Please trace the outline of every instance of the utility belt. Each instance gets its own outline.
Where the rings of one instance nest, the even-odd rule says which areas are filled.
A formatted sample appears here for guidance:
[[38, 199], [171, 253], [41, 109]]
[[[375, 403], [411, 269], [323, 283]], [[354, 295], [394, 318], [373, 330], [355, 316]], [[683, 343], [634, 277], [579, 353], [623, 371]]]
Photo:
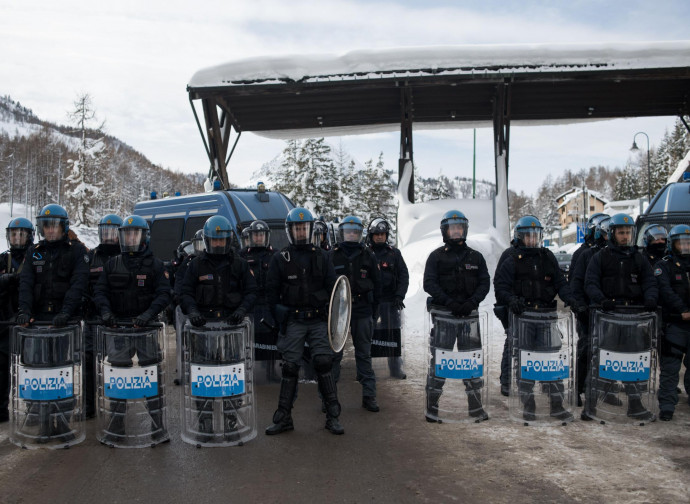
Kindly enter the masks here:
[[525, 301], [526, 306], [532, 309], [537, 310], [542, 310], [553, 309], [557, 308], [557, 302], [554, 298], [554, 300], [548, 302], [538, 301], [540, 300], [532, 301]]
[[617, 307], [618, 306], [637, 306], [639, 307], [642, 303], [642, 301], [628, 298], [614, 298], [613, 300]]
[[218, 310], [211, 310], [201, 311], [201, 314], [207, 319], [224, 319], [230, 316], [234, 312], [226, 309], [220, 309]]
[[307, 321], [312, 320], [325, 320], [326, 316], [325, 310], [314, 309], [310, 309], [302, 310], [298, 309], [292, 310], [292, 308], [289, 312], [289, 317], [295, 320]]
[[38, 312], [41, 313], [55, 313], [59, 312], [62, 307], [63, 306], [56, 306], [53, 302], [49, 302], [47, 303], [41, 303], [38, 307]]

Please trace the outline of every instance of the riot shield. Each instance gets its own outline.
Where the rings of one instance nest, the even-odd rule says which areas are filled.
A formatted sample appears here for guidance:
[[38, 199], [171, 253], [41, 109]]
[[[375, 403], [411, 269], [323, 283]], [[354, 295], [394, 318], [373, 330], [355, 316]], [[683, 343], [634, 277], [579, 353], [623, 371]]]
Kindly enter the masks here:
[[98, 441], [109, 446], [121, 448], [136, 448], [153, 446], [169, 440], [167, 414], [164, 325], [142, 328], [97, 326], [96, 353]]
[[239, 325], [228, 325], [222, 322], [214, 322], [198, 328], [187, 324], [184, 331], [185, 351], [183, 356], [185, 375], [182, 422], [182, 440], [198, 446], [226, 446], [241, 445], [257, 436], [256, 407], [254, 396], [253, 367], [253, 326], [248, 317]]
[[182, 354], [182, 336], [183, 328], [187, 320], [187, 316], [183, 314], [181, 306], [177, 305], [175, 308], [175, 322], [176, 344], [176, 366], [175, 385], [181, 385], [183, 381]]
[[404, 344], [401, 331], [403, 313], [391, 302], [381, 302], [378, 307], [378, 312], [374, 321], [374, 327], [371, 348], [372, 366], [378, 379], [388, 376], [399, 379], [405, 379], [406, 375], [403, 368], [404, 356]]
[[350, 326], [351, 308], [352, 303], [349, 282], [346, 276], [342, 275], [336, 280], [332, 293], [329, 306], [328, 331], [329, 341], [334, 352], [340, 352], [343, 348], [348, 335]]
[[488, 319], [486, 312], [474, 312], [468, 317], [455, 317], [447, 310], [440, 308], [430, 309], [431, 323], [428, 351], [428, 371], [426, 389], [425, 418], [430, 422], [478, 422], [488, 419], [487, 407], [489, 398], [486, 383], [488, 356], [487, 334], [489, 334], [487, 323]]
[[509, 327], [510, 349], [513, 363], [512, 367], [513, 373], [512, 388], [509, 400], [509, 410], [511, 418], [530, 424], [567, 423], [573, 420], [573, 401], [574, 395], [572, 318], [569, 312], [561, 312], [553, 311], [530, 311], [517, 315], [511, 313]]
[[656, 391], [657, 345], [658, 315], [653, 312], [643, 312], [632, 309], [609, 312], [593, 309], [590, 318], [592, 352], [586, 384], [584, 413], [586, 417], [604, 422], [644, 424], [655, 420], [657, 405]]
[[85, 440], [81, 391], [83, 356], [81, 345], [81, 329], [79, 325], [69, 325], [63, 328], [34, 325], [26, 328], [17, 326], [12, 329], [11, 404], [10, 442], [23, 448], [65, 448]]

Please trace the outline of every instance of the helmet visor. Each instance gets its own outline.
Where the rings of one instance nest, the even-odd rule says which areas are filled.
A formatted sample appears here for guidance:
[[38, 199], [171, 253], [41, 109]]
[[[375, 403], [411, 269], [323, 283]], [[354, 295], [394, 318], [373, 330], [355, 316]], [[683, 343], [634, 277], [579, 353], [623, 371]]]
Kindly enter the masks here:
[[215, 255], [223, 255], [229, 252], [231, 247], [230, 243], [230, 239], [226, 237], [206, 237], [205, 235], [203, 242], [205, 245], [205, 249], [207, 253]]
[[30, 232], [28, 229], [19, 228], [7, 229], [7, 239], [8, 245], [10, 249], [24, 249], [28, 247], [29, 243], [28, 244]]
[[613, 244], [622, 247], [629, 247], [634, 244], [635, 236], [635, 230], [634, 226], [616, 226], [612, 227], [609, 237]]
[[256, 231], [249, 231], [249, 247], [267, 247], [269, 243], [269, 239], [270, 233], [265, 230], [260, 230]]
[[461, 241], [466, 240], [468, 228], [468, 222], [466, 219], [454, 218], [444, 220], [441, 228], [444, 239], [448, 241]]
[[517, 230], [517, 237], [521, 244], [526, 248], [540, 248], [542, 243], [543, 233], [543, 229], [536, 227], [534, 228], [521, 228]]
[[312, 222], [296, 222], [288, 224], [288, 237], [290, 242], [294, 245], [306, 245], [311, 243], [311, 234]]
[[339, 240], [342, 242], [348, 242], [357, 243], [361, 242], [363, 229], [362, 226], [354, 223], [344, 223], [339, 226]]
[[138, 252], [143, 249], [146, 234], [145, 229], [129, 227], [128, 228], [119, 228], [119, 242], [121, 251], [127, 253]]
[[672, 243], [674, 253], [679, 255], [686, 256], [690, 255], [690, 236], [679, 236], [673, 238]]
[[37, 220], [37, 229], [39, 236], [48, 241], [56, 241], [62, 239], [65, 232], [65, 229], [63, 219], [58, 217], [39, 217]]
[[101, 244], [117, 244], [119, 241], [119, 237], [118, 226], [114, 225], [107, 224], [105, 225], [99, 225], [99, 240]]

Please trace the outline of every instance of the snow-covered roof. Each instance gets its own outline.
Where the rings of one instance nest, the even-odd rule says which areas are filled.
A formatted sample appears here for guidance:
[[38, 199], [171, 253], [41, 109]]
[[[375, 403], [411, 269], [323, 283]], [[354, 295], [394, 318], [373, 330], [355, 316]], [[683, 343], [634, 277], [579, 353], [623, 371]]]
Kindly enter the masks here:
[[378, 50], [357, 50], [338, 55], [324, 54], [258, 57], [233, 61], [199, 70], [190, 79], [189, 86], [193, 88], [255, 84], [279, 84], [287, 81], [307, 83], [313, 82], [375, 79], [383, 77], [401, 78], [424, 75], [458, 75], [555, 72], [564, 71], [575, 72], [597, 69], [618, 69], [622, 70], [690, 67], [690, 41], [671, 41], [667, 42], [636, 42], [612, 43], [476, 45], [395, 48]]
[[[582, 188], [577, 188], [575, 187], [561, 194], [556, 197], [556, 201], [561, 200], [559, 199], [564, 198], [562, 203], [558, 205], [558, 209], [566, 205], [571, 201], [579, 198], [583, 191]], [[600, 192], [588, 189], [585, 189], [590, 198], [593, 197], [605, 204], [608, 202]]]

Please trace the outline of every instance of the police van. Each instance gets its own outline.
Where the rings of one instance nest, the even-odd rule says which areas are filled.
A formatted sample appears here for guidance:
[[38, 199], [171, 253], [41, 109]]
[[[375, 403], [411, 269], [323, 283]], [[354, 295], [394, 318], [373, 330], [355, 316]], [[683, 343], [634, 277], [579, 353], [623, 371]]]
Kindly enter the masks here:
[[653, 197], [651, 202], [645, 213], [638, 216], [636, 223], [637, 227], [637, 242], [638, 246], [643, 246], [644, 233], [647, 228], [655, 224], [659, 224], [669, 230], [674, 226], [678, 224], [686, 224], [690, 225], [690, 173], [683, 173], [683, 181], [669, 183], [664, 187]]
[[268, 191], [261, 185], [256, 189], [242, 189], [220, 190], [198, 194], [153, 199], [136, 203], [133, 213], [141, 216], [149, 222], [151, 233], [150, 247], [155, 256], [164, 261], [171, 260], [178, 245], [183, 241], [192, 239], [197, 230], [202, 229], [206, 220], [213, 215], [222, 215], [231, 222], [235, 234], [233, 238], [234, 246], [239, 247], [241, 230], [257, 219], [265, 221], [271, 230], [271, 245], [278, 250], [288, 245], [285, 229], [285, 219], [289, 210], [295, 207], [292, 201], [280, 192]]

